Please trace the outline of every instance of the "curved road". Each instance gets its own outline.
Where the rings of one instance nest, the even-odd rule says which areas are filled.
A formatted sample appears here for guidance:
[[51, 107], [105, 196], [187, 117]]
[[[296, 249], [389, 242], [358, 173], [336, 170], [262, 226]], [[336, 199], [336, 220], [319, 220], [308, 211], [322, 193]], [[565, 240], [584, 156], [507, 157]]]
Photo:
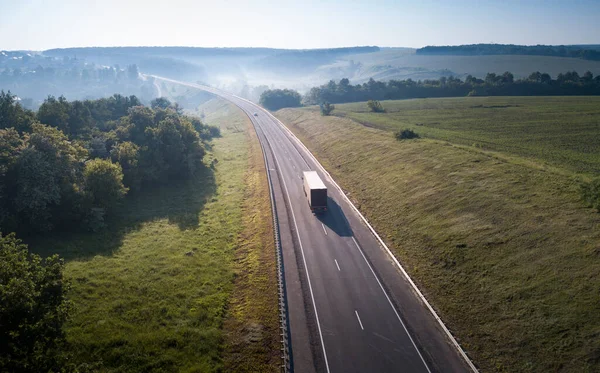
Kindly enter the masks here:
[[[334, 182], [297, 138], [267, 111], [248, 101], [213, 88], [156, 77], [156, 78], [205, 90], [229, 100], [242, 109], [251, 119], [266, 153], [268, 171], [271, 175], [280, 229], [285, 272], [294, 372], [322, 371], [327, 372], [465, 372], [474, 368], [455, 346], [413, 287]], [[329, 211], [321, 216], [312, 215], [303, 191], [302, 174], [306, 170], [316, 170], [328, 188], [329, 200]]]

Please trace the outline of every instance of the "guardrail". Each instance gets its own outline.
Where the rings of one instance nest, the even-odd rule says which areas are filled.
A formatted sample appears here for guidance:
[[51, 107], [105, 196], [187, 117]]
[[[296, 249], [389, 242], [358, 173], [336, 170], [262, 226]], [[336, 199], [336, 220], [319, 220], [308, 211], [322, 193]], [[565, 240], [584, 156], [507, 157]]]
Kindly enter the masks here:
[[[279, 228], [279, 224], [274, 193], [266, 155], [266, 150], [264, 144], [258, 139], [262, 150], [266, 174], [268, 181], [272, 212], [274, 230], [274, 237], [277, 261], [278, 282], [279, 314], [280, 327], [281, 355], [282, 363], [280, 372], [289, 373], [293, 372], [289, 323], [287, 297], [285, 282], [285, 275], [283, 259], [283, 255], [280, 238]], [[250, 117], [249, 118], [254, 127], [258, 138], [258, 129]]]

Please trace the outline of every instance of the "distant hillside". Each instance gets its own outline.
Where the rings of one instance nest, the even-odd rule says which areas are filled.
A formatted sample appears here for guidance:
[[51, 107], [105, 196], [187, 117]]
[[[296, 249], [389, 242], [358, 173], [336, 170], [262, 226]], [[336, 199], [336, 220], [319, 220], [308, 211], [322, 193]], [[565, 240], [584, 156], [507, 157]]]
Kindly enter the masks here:
[[255, 63], [253, 67], [264, 69], [274, 70], [284, 73], [304, 73], [314, 71], [317, 67], [337, 61], [339, 58], [350, 55], [380, 52], [380, 48], [375, 46], [365, 46], [363, 47], [335, 48], [327, 49], [291, 50], [282, 51], [276, 54], [265, 57]]
[[600, 50], [597, 49], [597, 45], [586, 46], [582, 45], [557, 46], [541, 45], [529, 46], [506, 44], [474, 44], [470, 45], [446, 46], [428, 46], [423, 48], [417, 49], [416, 54], [425, 55], [460, 55], [464, 56], [481, 55], [535, 55], [561, 57], [582, 58], [582, 59], [600, 61]]

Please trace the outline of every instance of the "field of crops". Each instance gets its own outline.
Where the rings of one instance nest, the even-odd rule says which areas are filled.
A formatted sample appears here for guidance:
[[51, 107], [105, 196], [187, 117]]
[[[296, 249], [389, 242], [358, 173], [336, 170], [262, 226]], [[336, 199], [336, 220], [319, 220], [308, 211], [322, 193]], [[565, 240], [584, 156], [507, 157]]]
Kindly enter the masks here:
[[334, 115], [345, 116], [365, 125], [385, 130], [396, 131], [409, 127], [423, 137], [430, 138], [526, 158], [537, 163], [542, 167], [549, 166], [563, 168], [571, 172], [591, 174], [600, 174], [600, 97], [473, 97], [467, 98], [423, 99], [399, 101], [382, 101], [386, 113], [369, 113], [366, 103], [357, 103], [336, 105]]

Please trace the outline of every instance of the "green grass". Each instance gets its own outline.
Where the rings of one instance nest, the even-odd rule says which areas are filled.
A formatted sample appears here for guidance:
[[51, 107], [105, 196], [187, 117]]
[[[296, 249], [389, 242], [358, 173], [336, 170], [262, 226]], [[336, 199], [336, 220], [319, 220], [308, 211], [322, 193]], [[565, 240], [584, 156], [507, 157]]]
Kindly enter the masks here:
[[[591, 372], [600, 370], [600, 280], [600, 214], [580, 203], [577, 185], [570, 176], [573, 171], [555, 172], [536, 164], [538, 157], [519, 162], [515, 152], [490, 152], [474, 147], [428, 138], [396, 142], [390, 130], [396, 130], [396, 115], [406, 115], [406, 121], [413, 124], [428, 118], [460, 139], [459, 121], [451, 115], [453, 108], [501, 102], [476, 99], [444, 100], [415, 100], [411, 102], [383, 103], [390, 113], [384, 114], [352, 113], [349, 108], [361, 108], [360, 104], [338, 106], [348, 114], [346, 118], [321, 116], [315, 108], [281, 110], [275, 114], [301, 139], [332, 174], [374, 226], [415, 280], [458, 340], [482, 371], [527, 372]], [[490, 122], [485, 109], [472, 109], [478, 111], [469, 115], [471, 123]], [[511, 102], [532, 105], [534, 98]], [[507, 118], [502, 127], [510, 131], [511, 123]], [[349, 119], [353, 115], [359, 115], [362, 123]], [[502, 133], [488, 138], [492, 140], [508, 135]], [[365, 122], [375, 125], [383, 129], [364, 126]], [[411, 109], [399, 114], [403, 106]], [[458, 113], [470, 112], [461, 108]]]
[[240, 112], [229, 110], [222, 114], [221, 122], [241, 125], [242, 131], [233, 132], [223, 127], [223, 137], [212, 140], [212, 153], [206, 161], [218, 160], [195, 180], [152, 189], [126, 200], [118, 219], [106, 232], [39, 239], [31, 242], [32, 249], [43, 254], [58, 253], [66, 259], [65, 275], [73, 284], [69, 297], [76, 307], [66, 328], [67, 337], [76, 364], [86, 364], [96, 370], [110, 372], [199, 372], [222, 371], [226, 365], [240, 371], [230, 360], [228, 321], [231, 317], [231, 305], [237, 302], [231, 295], [242, 296], [246, 294], [237, 277], [246, 270], [239, 262], [239, 255], [259, 255], [272, 254], [264, 260], [262, 296], [247, 304], [250, 309], [262, 307], [266, 309], [252, 320], [262, 332], [253, 343], [264, 345], [263, 349], [254, 349], [252, 343], [241, 346], [241, 354], [260, 363], [261, 370], [276, 370], [277, 358], [277, 305], [274, 248], [270, 246], [255, 245], [255, 232], [270, 234], [270, 219], [249, 221], [244, 217], [246, 204], [254, 202], [262, 206], [266, 201], [253, 198], [257, 185], [248, 183], [248, 175], [259, 171], [249, 169], [251, 153], [256, 147]]
[[550, 165], [566, 169], [570, 171], [594, 174], [600, 173], [600, 97], [486, 97], [476, 98], [423, 99], [399, 101], [383, 101], [382, 103], [387, 112], [382, 114], [368, 113], [366, 103], [341, 104], [336, 106], [335, 115], [345, 116], [368, 126], [393, 131], [409, 128], [425, 137], [502, 153], [506, 155], [514, 155], [532, 160], [541, 165]]

